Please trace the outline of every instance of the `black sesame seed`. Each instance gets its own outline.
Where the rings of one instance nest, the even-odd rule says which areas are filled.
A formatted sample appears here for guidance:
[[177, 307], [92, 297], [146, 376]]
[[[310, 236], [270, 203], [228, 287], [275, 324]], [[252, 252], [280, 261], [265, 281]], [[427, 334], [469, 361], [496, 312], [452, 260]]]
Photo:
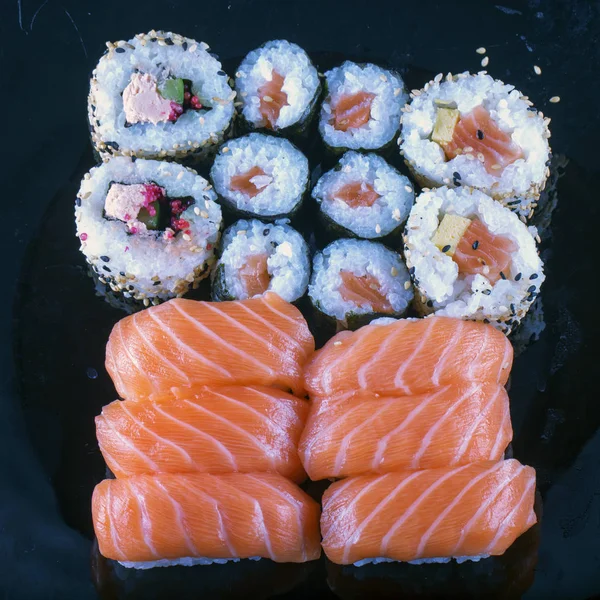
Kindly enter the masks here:
[[97, 370], [91, 367], [90, 367], [86, 369], [86, 374], [89, 379], [95, 379], [98, 377], [98, 373]]
[[264, 236], [268, 236], [270, 231], [267, 227], [266, 229], [263, 230], [263, 234]]
[[501, 270], [500, 273], [499, 272], [501, 278], [504, 280], [506, 280], [506, 276], [505, 275]]
[[222, 76], [226, 76], [226, 73], [224, 71], [220, 70], [217, 73], [217, 75]]
[[427, 302], [427, 306], [430, 308], [434, 307], [433, 306], [433, 302], [432, 300], [428, 300]]
[[122, 271], [118, 274], [123, 277], [127, 276], [124, 274], [126, 273]]
[[479, 140], [483, 140], [485, 136], [482, 130], [478, 129], [476, 133], [477, 137]]
[[415, 271], [415, 267], [414, 266], [409, 269], [409, 271], [410, 275], [414, 275]]
[[486, 318], [484, 318], [483, 321], [485, 324], [489, 324], [491, 322]]
[[108, 256], [104, 255], [100, 257], [103, 262], [109, 262], [110, 260], [110, 258]]
[[451, 245], [447, 245], [442, 248], [442, 252], [444, 253], [448, 252], [451, 248]]
[[125, 53], [125, 49], [121, 47], [117, 47], [115, 50], [116, 53]]
[[482, 293], [485, 295], [489, 295], [488, 296], [491, 294], [491, 290], [487, 289], [485, 291], [484, 289]]
[[114, 148], [114, 150], [119, 150], [119, 144], [116, 142], [112, 141], [108, 141], [104, 143], [108, 146]]
[[80, 207], [81, 205], [81, 200], [80, 198], [76, 198], [75, 202], [76, 206]]
[[476, 251], [479, 246], [479, 241], [477, 240], [475, 240], [472, 245], [472, 249]]
[[103, 268], [104, 271], [105, 269], [105, 271], [110, 273], [111, 271], [111, 269], [105, 265], [101, 268]]
[[151, 38], [151, 40], [149, 41], [153, 42], [157, 42], [157, 38]]
[[219, 56], [215, 53], [213, 52], [209, 52], [209, 56], [210, 55], [217, 60], [219, 60]]
[[167, 38], [164, 40], [166, 45], [171, 46], [175, 44], [171, 38]]
[[533, 285], [528, 288], [527, 292], [530, 293], [530, 294], [535, 292], [537, 286]]
[[156, 286], [161, 285], [161, 281], [159, 279], [157, 282], [156, 280], [153, 284], [153, 286]]
[[132, 163], [134, 163], [137, 159], [137, 157], [136, 156], [132, 156], [131, 159]]
[[129, 285], [128, 288], [131, 292], [132, 291], [135, 289], [133, 285]]
[[183, 42], [182, 47], [183, 50], [186, 51], [188, 47], [188, 43], [187, 42]]
[[521, 203], [521, 200], [514, 200], [507, 203], [508, 206], [512, 206], [517, 205]]
[[515, 281], [519, 281], [522, 277], [522, 273], [518, 273], [515, 277]]
[[453, 178], [459, 180], [461, 179], [461, 176], [459, 172], [453, 172]]
[[538, 274], [536, 273], [532, 274], [529, 278], [530, 280], [534, 280], [538, 278]]

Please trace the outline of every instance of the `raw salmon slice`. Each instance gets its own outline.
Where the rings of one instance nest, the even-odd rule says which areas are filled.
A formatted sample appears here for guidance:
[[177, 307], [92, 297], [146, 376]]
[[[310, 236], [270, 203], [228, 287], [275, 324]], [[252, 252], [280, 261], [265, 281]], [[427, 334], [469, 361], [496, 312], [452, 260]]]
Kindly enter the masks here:
[[299, 396], [304, 395], [303, 365], [314, 350], [314, 341], [304, 318], [297, 308], [281, 299], [277, 294], [268, 292], [258, 298], [234, 302], [201, 302], [183, 299], [175, 299], [127, 317], [118, 322], [111, 333], [106, 350], [106, 367], [120, 396], [126, 399], [133, 400], [155, 394], [168, 393], [172, 387], [185, 387], [193, 385], [264, 385], [292, 391]]
[[318, 559], [320, 555], [319, 505], [289, 480], [275, 473], [218, 475], [200, 474], [180, 474], [140, 475], [125, 479], [105, 480], [95, 487], [92, 499], [92, 516], [100, 551], [106, 558], [129, 562], [172, 560], [187, 557], [205, 557], [214, 559], [264, 557], [277, 562], [303, 562]]
[[357, 181], [346, 184], [335, 192], [335, 198], [342, 200], [345, 203], [351, 208], [364, 207], [371, 207], [380, 196], [374, 189], [372, 185], [367, 182], [361, 181]]
[[454, 130], [452, 141], [443, 147], [447, 158], [451, 159], [462, 153], [466, 153], [471, 148], [469, 152], [476, 156], [481, 153], [484, 158], [484, 165], [488, 173], [495, 176], [500, 176], [506, 166], [525, 156], [520, 147], [512, 141], [511, 136], [500, 129], [493, 120], [488, 112], [483, 106], [479, 105], [466, 115], [460, 118]]
[[324, 493], [321, 526], [324, 552], [333, 563], [350, 564], [363, 560], [381, 557], [400, 561], [452, 557], [473, 557], [503, 554], [514, 540], [537, 522], [533, 509], [535, 490], [535, 470], [512, 460], [474, 463], [457, 467], [356, 477], [335, 483]]
[[297, 482], [305, 480], [305, 474], [297, 453], [298, 444], [309, 409], [308, 402], [272, 388], [258, 387], [224, 386], [192, 390], [175, 388], [172, 395], [138, 401], [116, 401], [104, 407], [100, 416], [96, 417], [96, 431], [100, 449], [108, 466], [118, 478], [140, 474], [202, 472], [217, 474], [231, 472], [276, 472]]
[[459, 268], [459, 272], [465, 274], [482, 274], [494, 285], [502, 276], [506, 278], [512, 259], [511, 254], [517, 249], [517, 245], [509, 238], [492, 234], [481, 220], [473, 220], [460, 240], [453, 257]]
[[229, 187], [233, 191], [239, 191], [241, 192], [250, 198], [253, 198], [261, 192], [267, 186], [261, 185], [257, 185], [256, 181], [253, 181], [254, 178], [268, 177], [262, 168], [258, 166], [254, 166], [250, 170], [243, 174], [231, 176]]
[[258, 94], [260, 98], [259, 106], [259, 110], [265, 122], [265, 127], [272, 130], [276, 128], [276, 124], [282, 108], [289, 105], [287, 94], [281, 90], [285, 81], [284, 77], [275, 71], [272, 71], [272, 77], [271, 81], [265, 82], [258, 90]]
[[376, 95], [368, 92], [361, 91], [355, 94], [347, 95], [342, 96], [332, 110], [333, 122], [334, 128], [341, 131], [346, 131], [364, 126], [370, 120], [371, 114], [371, 105]]
[[348, 398], [328, 399], [314, 402], [300, 442], [299, 451], [303, 465], [312, 480], [353, 476], [365, 474], [455, 466], [486, 460], [499, 460], [512, 438], [512, 432], [508, 396], [504, 387], [494, 384], [472, 384], [462, 386], [450, 385], [428, 394], [405, 397], [377, 396], [366, 392], [358, 393]]
[[342, 282], [338, 289], [343, 300], [347, 302], [351, 302], [358, 307], [371, 309], [373, 312], [382, 313], [390, 313], [394, 311], [392, 306], [381, 290], [381, 286], [378, 280], [373, 276], [369, 274], [358, 276], [349, 271], [340, 271]]
[[248, 255], [245, 265], [239, 271], [241, 279], [244, 285], [249, 298], [262, 294], [266, 292], [270, 283], [270, 276], [268, 272], [268, 256], [265, 254]]
[[362, 390], [374, 393], [402, 396], [432, 392], [443, 386], [474, 381], [505, 384], [509, 376], [513, 355], [512, 346], [505, 336], [490, 325], [446, 317], [430, 317], [417, 320], [400, 320], [388, 325], [368, 325], [353, 332], [341, 332], [328, 341], [324, 347], [315, 353], [305, 369], [305, 386], [311, 395], [319, 397], [333, 396]]

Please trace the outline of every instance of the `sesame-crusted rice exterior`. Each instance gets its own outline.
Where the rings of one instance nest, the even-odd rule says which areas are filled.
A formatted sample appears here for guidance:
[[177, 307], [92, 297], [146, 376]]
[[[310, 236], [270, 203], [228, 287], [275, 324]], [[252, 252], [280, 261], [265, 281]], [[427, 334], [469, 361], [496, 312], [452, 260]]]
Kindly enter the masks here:
[[[412, 91], [410, 103], [403, 108], [401, 137], [398, 141], [401, 152], [416, 181], [423, 187], [438, 187], [444, 185], [454, 187], [465, 185], [479, 189], [527, 219], [533, 216], [540, 194], [544, 188], [549, 172], [550, 147], [548, 141], [550, 134], [548, 126], [550, 121], [543, 113], [534, 109], [530, 100], [515, 88], [491, 77], [484, 70], [476, 74], [462, 73], [455, 75], [449, 74], [444, 78], [440, 73], [421, 89]], [[430, 139], [436, 121], [437, 107], [448, 105], [456, 106], [461, 116], [469, 113], [477, 106], [482, 105], [489, 113], [495, 125], [510, 136], [512, 140], [523, 151], [524, 156], [505, 167], [498, 175], [487, 172], [482, 162], [483, 156], [466, 151], [447, 161], [442, 147]]]
[[[153, 30], [148, 33], [138, 34], [129, 41], [107, 42], [107, 49], [92, 73], [88, 98], [88, 117], [92, 142], [95, 150], [104, 162], [112, 156], [128, 156], [167, 160], [185, 160], [190, 163], [202, 160], [213, 154], [217, 147], [230, 132], [234, 114], [233, 102], [235, 95], [216, 55], [210, 53], [208, 45], [175, 33]], [[138, 71], [155, 75], [166, 70], [173, 76], [191, 80], [193, 89], [208, 110], [187, 111], [174, 122], [126, 124], [122, 95], [133, 73]]]
[[[137, 301], [146, 306], [186, 293], [207, 276], [215, 260], [214, 252], [219, 240], [222, 220], [221, 209], [215, 201], [216, 195], [206, 180], [191, 169], [175, 163], [140, 159], [135, 161], [128, 157], [116, 157], [93, 168], [83, 178], [75, 204], [76, 234], [80, 242], [80, 249], [101, 284], [106, 284], [114, 294], [122, 294], [125, 299]], [[113, 218], [107, 219], [105, 213], [105, 199], [112, 183], [129, 185], [151, 183], [163, 187], [169, 198], [192, 197], [194, 202], [179, 216], [187, 222], [188, 229], [174, 234], [170, 230], [132, 233], [125, 222]]]

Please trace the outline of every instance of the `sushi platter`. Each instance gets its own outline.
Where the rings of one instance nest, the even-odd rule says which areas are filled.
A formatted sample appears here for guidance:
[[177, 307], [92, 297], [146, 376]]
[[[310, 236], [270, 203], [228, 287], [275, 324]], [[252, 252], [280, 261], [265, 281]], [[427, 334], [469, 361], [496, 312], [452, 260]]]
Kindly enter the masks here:
[[[585, 178], [568, 179], [568, 160], [551, 139], [560, 97], [544, 98], [489, 68], [488, 49], [472, 47], [470, 59], [452, 61], [453, 72], [417, 68], [399, 58], [314, 51], [291, 38], [269, 34], [231, 54], [221, 36], [186, 34], [185, 23], [175, 31], [151, 29], [110, 42], [92, 58], [87, 101], [89, 143], [73, 174], [52, 201], [23, 269], [15, 310], [15, 345], [25, 414], [49, 420], [31, 443], [51, 470], [61, 515], [86, 548], [91, 543], [92, 594], [102, 598], [255, 598], [528, 597], [547, 597], [549, 554], [539, 536], [552, 522], [554, 451], [553, 436], [563, 434], [567, 408], [548, 409], [543, 402], [546, 384], [581, 346], [581, 333], [569, 312], [560, 311], [556, 272], [557, 220], [568, 184], [581, 191]], [[598, 424], [593, 415], [577, 434], [593, 440]], [[60, 331], [70, 349], [48, 350]], [[554, 334], [563, 346], [548, 359], [548, 341]], [[45, 293], [57, 267], [63, 272], [52, 295]], [[584, 393], [570, 408], [585, 416]], [[65, 432], [61, 446], [52, 443], [52, 431]], [[56, 408], [54, 398], [70, 398]]]

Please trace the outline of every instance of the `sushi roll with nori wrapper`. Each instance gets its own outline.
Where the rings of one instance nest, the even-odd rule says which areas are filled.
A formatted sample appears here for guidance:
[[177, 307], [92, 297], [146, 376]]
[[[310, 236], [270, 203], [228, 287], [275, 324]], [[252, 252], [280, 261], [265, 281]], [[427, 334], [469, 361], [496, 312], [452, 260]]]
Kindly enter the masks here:
[[84, 176], [77, 196], [75, 214], [77, 235], [81, 244], [80, 249], [102, 283], [108, 284], [113, 292], [122, 294], [125, 298], [139, 301], [146, 306], [183, 294], [207, 276], [214, 261], [214, 249], [219, 240], [222, 217], [216, 196], [205, 179], [192, 170], [174, 163], [122, 157], [116, 157], [94, 168]]
[[234, 114], [233, 99], [235, 95], [217, 58], [208, 51], [208, 45], [170, 32], [152, 31], [147, 34], [139, 34], [129, 41], [107, 42], [108, 50], [101, 58], [92, 74], [88, 99], [88, 114], [92, 140], [95, 149], [103, 159], [117, 155], [176, 160], [198, 160], [213, 153], [228, 131]]
[[449, 74], [445, 80], [439, 75], [422, 90], [413, 92], [411, 103], [405, 109], [402, 119], [402, 138], [399, 149], [420, 185], [430, 187], [463, 185], [477, 188], [527, 218], [531, 216], [550, 171], [547, 165], [550, 156], [548, 119], [533, 108], [530, 100], [515, 88], [481, 72], [476, 74], [463, 73], [453, 76]]
[[321, 108], [319, 128], [325, 144], [331, 149], [338, 152], [348, 149], [357, 150], [380, 150], [388, 147], [397, 136], [400, 124], [401, 110], [408, 98], [402, 78], [398, 74], [370, 63], [360, 64], [347, 61], [340, 66], [325, 73], [326, 83], [326, 97]]
[[368, 323], [376, 317], [401, 317], [413, 299], [413, 292], [408, 271], [399, 254], [378, 243], [365, 240], [341, 239], [332, 243], [314, 257], [312, 278], [309, 287], [309, 295], [314, 307], [331, 321], [337, 322], [337, 329], [354, 329]]
[[416, 287], [415, 304], [418, 312], [488, 322], [507, 334], [519, 323], [538, 294], [545, 277], [535, 241], [536, 229], [523, 224], [516, 214], [479, 191], [468, 188], [454, 188], [443, 187], [423, 192], [417, 199], [407, 222], [405, 237], [405, 257]]
[[281, 134], [293, 134], [302, 133], [315, 112], [320, 93], [321, 86], [317, 71], [305, 51], [297, 45], [283, 40], [276, 40], [267, 42], [247, 55], [238, 68], [235, 85], [238, 97], [238, 101], [242, 103], [241, 114], [244, 124], [251, 129], [265, 129]]
[[410, 180], [391, 166], [382, 158], [375, 154], [365, 154], [349, 151], [341, 159], [336, 167], [322, 176], [312, 190], [312, 195], [320, 207], [320, 214], [329, 230], [339, 237], [353, 236], [370, 239], [383, 238], [400, 231], [407, 218], [414, 201], [414, 192]]
[[224, 208], [237, 217], [255, 218], [271, 221], [292, 216], [299, 210], [309, 182], [309, 168], [308, 161], [302, 152], [286, 139], [257, 133], [252, 133], [246, 136], [232, 140], [220, 148], [211, 170], [211, 179]]
[[294, 302], [305, 294], [310, 276], [310, 265], [308, 247], [302, 236], [285, 222], [265, 223], [258, 220], [240, 220], [225, 231], [222, 241], [221, 256], [213, 273], [212, 296], [214, 301], [235, 300], [242, 300], [260, 295], [268, 291], [274, 292], [288, 302]]

